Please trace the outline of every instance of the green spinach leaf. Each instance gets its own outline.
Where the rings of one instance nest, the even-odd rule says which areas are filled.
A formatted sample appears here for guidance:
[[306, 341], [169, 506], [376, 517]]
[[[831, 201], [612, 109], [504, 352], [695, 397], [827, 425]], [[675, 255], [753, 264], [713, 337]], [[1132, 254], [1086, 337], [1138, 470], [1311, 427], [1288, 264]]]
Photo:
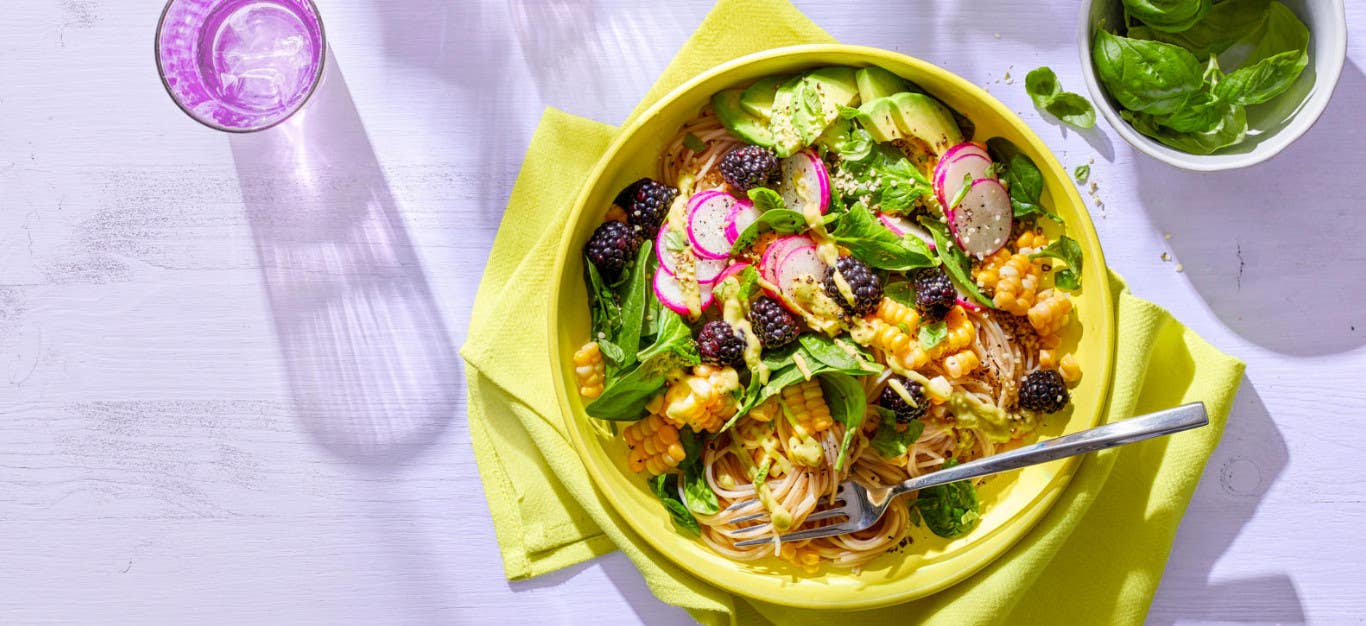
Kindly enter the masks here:
[[717, 513], [720, 509], [716, 495], [706, 481], [701, 464], [693, 464], [684, 469], [683, 476], [683, 491], [688, 509], [695, 514], [710, 515]]
[[835, 217], [828, 233], [831, 239], [848, 249], [852, 255], [874, 267], [895, 271], [901, 271], [938, 265], [925, 242], [913, 236], [898, 236], [883, 225], [864, 206], [855, 206], [848, 211]]
[[781, 210], [786, 209], [785, 201], [775, 190], [764, 187], [756, 187], [749, 190], [747, 194], [753, 205], [757, 209], [762, 213], [774, 210]]
[[799, 336], [799, 341], [802, 353], [829, 367], [833, 371], [856, 376], [875, 374], [882, 371], [882, 366], [872, 363], [869, 359], [854, 356], [840, 347], [836, 342], [845, 340], [831, 338], [823, 334], [813, 333], [806, 333]]
[[922, 324], [918, 332], [917, 339], [923, 349], [928, 350], [933, 348], [943, 341], [947, 336], [947, 325], [943, 320], [940, 321]]
[[677, 475], [671, 473], [654, 476], [649, 482], [652, 491], [659, 499], [669, 513], [675, 525], [695, 536], [701, 536], [700, 526], [687, 507], [679, 498], [678, 491]]
[[1061, 88], [1054, 72], [1047, 65], [1030, 71], [1026, 76], [1025, 85], [1027, 93], [1031, 98], [1037, 108], [1044, 109], [1052, 98], [1062, 92]]
[[1096, 71], [1108, 93], [1127, 109], [1159, 116], [1169, 114], [1179, 109], [1204, 83], [1202, 65], [1191, 52], [1179, 46], [1156, 41], [1140, 40], [1117, 36], [1102, 29], [1097, 31], [1092, 52]]
[[1006, 183], [1011, 200], [1013, 215], [1017, 218], [1027, 218], [1041, 215], [1063, 224], [1062, 218], [1042, 207], [1041, 197], [1044, 187], [1043, 174], [1031, 159], [1005, 138], [996, 137], [988, 140], [988, 149], [995, 165], [1000, 172], [1001, 179]]
[[[959, 537], [972, 530], [980, 519], [980, 503], [975, 489], [970, 481], [964, 480], [925, 489], [920, 491], [914, 503], [926, 525], [935, 535], [948, 538]], [[950, 459], [944, 464], [942, 469], [947, 469], [957, 464], [956, 460]]]
[[1191, 154], [1210, 154], [1222, 148], [1236, 144], [1244, 138], [1248, 127], [1244, 107], [1231, 105], [1224, 108], [1223, 116], [1215, 127], [1205, 132], [1180, 132], [1161, 125], [1160, 119], [1148, 114], [1128, 111], [1120, 111], [1121, 117], [1133, 125], [1136, 130], [1169, 146]]
[[1129, 37], [1137, 39], [1152, 39], [1180, 46], [1190, 51], [1199, 58], [1220, 54], [1261, 27], [1265, 20], [1270, 0], [1223, 0], [1214, 4], [1208, 13], [1188, 29], [1174, 33], [1131, 28], [1128, 33]]
[[837, 372], [828, 372], [818, 378], [833, 418], [845, 426], [845, 431], [835, 466], [837, 471], [844, 467], [849, 447], [859, 431], [866, 413], [866, 398], [862, 385], [850, 376]]
[[706, 142], [704, 142], [698, 137], [691, 133], [685, 135], [683, 141], [683, 145], [689, 150], [695, 153], [701, 153], [706, 151], [708, 147]]
[[1035, 254], [1031, 255], [1031, 259], [1047, 257], [1058, 259], [1066, 263], [1067, 268], [1058, 270], [1054, 276], [1056, 287], [1070, 291], [1075, 291], [1081, 287], [1081, 275], [1083, 264], [1083, 254], [1079, 244], [1068, 236], [1063, 235]]
[[619, 295], [621, 303], [621, 327], [613, 342], [623, 351], [624, 358], [620, 363], [620, 367], [628, 367], [634, 363], [635, 355], [638, 349], [644, 322], [646, 302], [649, 297], [650, 282], [648, 278], [653, 276], [656, 259], [651, 241], [644, 241], [639, 249], [628, 279], [622, 286], [623, 292]]
[[763, 213], [741, 233], [734, 244], [732, 249], [736, 251], [742, 250], [752, 245], [762, 233], [770, 230], [782, 234], [793, 234], [802, 232], [808, 227], [805, 218], [801, 213], [788, 209], [780, 209], [774, 208]]
[[677, 367], [688, 367], [700, 362], [689, 328], [677, 314], [667, 309], [661, 309], [658, 333], [654, 342], [635, 355], [640, 364], [626, 371], [606, 385], [603, 394], [585, 407], [586, 413], [596, 418], [615, 421], [634, 421], [644, 416], [647, 402], [665, 386], [665, 374]]
[[891, 459], [904, 455], [913, 443], [918, 440], [924, 429], [924, 423], [918, 420], [914, 420], [907, 424], [903, 430], [898, 430], [898, 425], [893, 411], [880, 407], [876, 407], [882, 419], [876, 432], [870, 443], [876, 452], [885, 458]]
[[888, 283], [884, 288], [884, 295], [901, 304], [912, 307], [916, 307], [915, 294], [915, 290], [911, 283], [903, 280]]

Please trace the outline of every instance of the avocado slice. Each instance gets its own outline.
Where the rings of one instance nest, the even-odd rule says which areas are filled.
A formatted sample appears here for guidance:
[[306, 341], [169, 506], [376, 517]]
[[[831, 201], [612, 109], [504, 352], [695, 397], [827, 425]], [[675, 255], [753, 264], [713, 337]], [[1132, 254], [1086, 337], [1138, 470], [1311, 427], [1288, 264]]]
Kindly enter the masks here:
[[861, 101], [865, 103], [902, 92], [908, 91], [906, 81], [886, 69], [876, 66], [871, 66], [857, 70], [856, 81]]
[[744, 90], [740, 98], [740, 106], [751, 115], [767, 123], [771, 117], [775, 97], [779, 87], [789, 79], [789, 77], [770, 77], [760, 79]]
[[840, 107], [851, 105], [859, 97], [853, 67], [828, 67], [813, 70], [801, 76], [791, 79], [779, 86], [775, 93], [770, 124], [776, 154], [783, 159], [815, 141], [831, 123], [838, 119]]
[[938, 154], [942, 154], [950, 147], [963, 141], [963, 136], [951, 113], [935, 99], [925, 94], [903, 92], [864, 103], [857, 118], [876, 141], [883, 142], [904, 138], [921, 140]]
[[716, 93], [710, 101], [719, 120], [730, 132], [748, 143], [765, 147], [774, 147], [774, 137], [766, 121], [753, 116], [742, 107], [740, 101], [743, 93], [742, 89], [729, 89]]

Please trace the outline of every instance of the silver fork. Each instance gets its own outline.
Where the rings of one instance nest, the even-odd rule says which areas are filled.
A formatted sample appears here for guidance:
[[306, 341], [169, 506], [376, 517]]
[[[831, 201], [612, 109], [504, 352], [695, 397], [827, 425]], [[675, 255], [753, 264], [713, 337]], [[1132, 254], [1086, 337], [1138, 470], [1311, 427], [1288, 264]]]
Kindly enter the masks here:
[[[868, 487], [851, 480], [842, 482], [832, 501], [843, 505], [813, 513], [803, 523], [839, 517], [847, 518], [840, 523], [798, 531], [780, 537], [780, 541], [794, 541], [846, 534], [869, 528], [877, 522], [897, 496], [926, 488], [989, 475], [1085, 453], [1150, 439], [1207, 425], [1208, 420], [1203, 403], [1192, 403], [1066, 435], [927, 474], [891, 486]], [[736, 542], [737, 547], [757, 545], [774, 541], [770, 536]], [[768, 523], [730, 531], [747, 535], [767, 530]], [[765, 518], [765, 512], [735, 519], [734, 524]], [[751, 500], [734, 503], [728, 510], [738, 509], [755, 503]]]

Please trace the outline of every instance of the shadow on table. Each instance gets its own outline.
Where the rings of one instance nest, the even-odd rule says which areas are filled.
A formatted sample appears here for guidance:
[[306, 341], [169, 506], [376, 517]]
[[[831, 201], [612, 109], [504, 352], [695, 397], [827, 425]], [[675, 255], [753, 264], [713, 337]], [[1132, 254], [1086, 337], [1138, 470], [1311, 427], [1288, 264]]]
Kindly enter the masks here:
[[1141, 155], [1137, 160], [1138, 190], [1157, 227], [1174, 236], [1168, 242], [1194, 287], [1224, 324], [1245, 338], [1279, 353], [1302, 356], [1347, 352], [1366, 342], [1366, 321], [1359, 308], [1342, 301], [1359, 292], [1366, 259], [1366, 226], [1356, 182], [1366, 170], [1366, 129], [1359, 110], [1366, 101], [1366, 76], [1350, 60], [1346, 65], [1329, 106], [1310, 131], [1272, 160], [1241, 170], [1204, 174], [1177, 169]]
[[594, 566], [600, 567], [630, 606], [641, 623], [655, 625], [673, 624], [688, 625], [697, 623], [685, 610], [664, 603], [653, 595], [638, 569], [622, 553], [611, 553], [592, 560], [527, 580], [508, 582], [509, 589], [517, 593], [557, 587]]
[[[1289, 576], [1277, 573], [1235, 580], [1211, 581], [1211, 573], [1218, 560], [1230, 548], [1288, 464], [1288, 448], [1252, 382], [1244, 376], [1220, 444], [1207, 463], [1196, 492], [1176, 536], [1163, 581], [1156, 594], [1148, 623], [1161, 624], [1190, 621], [1303, 623], [1306, 619], [1298, 592]], [[1181, 607], [1169, 611], [1165, 607]]]
[[410, 458], [448, 426], [456, 411], [459, 366], [423, 271], [335, 58], [330, 56], [323, 82], [307, 107], [281, 126], [259, 133], [231, 136], [231, 145], [249, 224], [257, 249], [296, 415], [322, 446], [345, 459], [381, 465], [397, 464]]

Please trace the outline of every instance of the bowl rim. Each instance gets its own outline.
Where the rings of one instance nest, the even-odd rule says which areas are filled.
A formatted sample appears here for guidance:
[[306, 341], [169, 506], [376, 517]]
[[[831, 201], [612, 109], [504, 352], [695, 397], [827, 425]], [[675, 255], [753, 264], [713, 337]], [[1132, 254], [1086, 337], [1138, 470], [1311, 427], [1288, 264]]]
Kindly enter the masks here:
[[1314, 2], [1324, 2], [1337, 17], [1330, 26], [1336, 43], [1329, 59], [1323, 60], [1316, 54], [1314, 69], [1316, 74], [1314, 91], [1305, 99], [1304, 106], [1291, 122], [1262, 143], [1268, 149], [1240, 154], [1197, 155], [1179, 151], [1141, 134], [1121, 118], [1098, 81], [1091, 56], [1091, 44], [1094, 25], [1090, 18], [1095, 0], [1084, 0], [1080, 6], [1077, 30], [1077, 38], [1082, 74], [1095, 106], [1115, 131], [1133, 148], [1159, 161], [1190, 171], [1211, 172], [1245, 168], [1271, 159], [1308, 132], [1326, 109], [1338, 82], [1346, 60], [1347, 38], [1344, 0], [1310, 0]]
[[[555, 277], [548, 305], [549, 365], [558, 374], [553, 377], [554, 392], [570, 441], [600, 497], [609, 502], [607, 509], [667, 560], [708, 584], [738, 595], [780, 605], [811, 609], [873, 609], [922, 598], [957, 584], [992, 563], [1032, 531], [1062, 495], [1082, 462], [1089, 462], [1080, 455], [1053, 462], [1056, 472], [1008, 522], [998, 527], [978, 543], [964, 548], [960, 559], [950, 562], [961, 567], [927, 584], [836, 594], [826, 587], [807, 587], [795, 595], [766, 575], [743, 576], [738, 583], [732, 573], [719, 573], [710, 565], [692, 562], [676, 549], [676, 544], [656, 535], [639, 520], [618, 510], [614, 499], [604, 491], [609, 470], [587, 459], [587, 416], [580, 417], [571, 400], [560, 360], [560, 300], [573, 237], [565, 237], [557, 253], [551, 276]], [[747, 65], [777, 58], [816, 55], [854, 55], [871, 65], [887, 60], [938, 75], [968, 97], [994, 110], [1004, 122], [1033, 143], [1045, 162], [1040, 165], [1053, 171], [1059, 180], [1071, 181], [1054, 153], [1018, 115], [979, 86], [946, 69], [919, 58], [880, 48], [842, 44], [807, 44], [769, 49], [746, 55], [709, 68], [677, 86], [623, 126], [586, 177], [565, 224], [571, 232], [581, 218], [593, 189], [619, 151], [648, 121], [660, 115], [702, 84]], [[1101, 386], [1097, 411], [1083, 427], [1097, 425], [1107, 414], [1114, 375], [1117, 334], [1113, 295], [1099, 238], [1085, 204], [1075, 186], [1066, 183], [1060, 194], [1080, 210], [1073, 225], [1086, 233], [1080, 242], [1091, 266], [1098, 269], [1103, 278], [1086, 287], [1098, 291], [1100, 307], [1088, 308], [1088, 315], [1098, 316], [1104, 337], [1096, 348], [1103, 350], [1102, 371], [1087, 377]], [[827, 573], [810, 579], [821, 580]]]

